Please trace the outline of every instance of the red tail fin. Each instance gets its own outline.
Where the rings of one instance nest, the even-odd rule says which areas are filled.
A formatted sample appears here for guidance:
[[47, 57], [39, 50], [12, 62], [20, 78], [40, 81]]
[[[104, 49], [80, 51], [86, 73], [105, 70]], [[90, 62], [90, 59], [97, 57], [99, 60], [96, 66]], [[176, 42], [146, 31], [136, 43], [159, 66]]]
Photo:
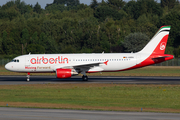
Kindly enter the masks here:
[[154, 54], [164, 54], [168, 38], [170, 30], [170, 26], [162, 26], [159, 30], [149, 42], [139, 53]]
[[153, 52], [153, 54], [164, 54], [165, 52], [165, 50], [168, 38], [169, 35], [165, 35], [159, 43]]

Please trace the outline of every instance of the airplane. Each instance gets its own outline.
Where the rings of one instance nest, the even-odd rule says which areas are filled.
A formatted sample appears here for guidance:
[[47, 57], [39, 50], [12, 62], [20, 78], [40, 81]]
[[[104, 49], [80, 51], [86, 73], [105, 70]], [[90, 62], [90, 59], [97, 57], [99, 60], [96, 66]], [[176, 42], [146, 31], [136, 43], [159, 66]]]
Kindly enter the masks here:
[[34, 54], [22, 55], [15, 58], [10, 62], [5, 65], [5, 68], [10, 71], [18, 72], [27, 73], [27, 81], [31, 80], [30, 79], [30, 73], [56, 73], [56, 77], [64, 79], [65, 78], [69, 78], [72, 76], [77, 75], [81, 73], [83, 76], [82, 77], [83, 81], [88, 81], [88, 77], [85, 73], [107, 72], [112, 72], [129, 70], [139, 68], [146, 66], [163, 62], [169, 60], [173, 59], [174, 57], [173, 55], [165, 54], [164, 55], [168, 38], [171, 26], [162, 26], [154, 36], [142, 50], [138, 52], [134, 53], [102, 53], [94, 54], [96, 53], [87, 54], [81, 53], [83, 54]]

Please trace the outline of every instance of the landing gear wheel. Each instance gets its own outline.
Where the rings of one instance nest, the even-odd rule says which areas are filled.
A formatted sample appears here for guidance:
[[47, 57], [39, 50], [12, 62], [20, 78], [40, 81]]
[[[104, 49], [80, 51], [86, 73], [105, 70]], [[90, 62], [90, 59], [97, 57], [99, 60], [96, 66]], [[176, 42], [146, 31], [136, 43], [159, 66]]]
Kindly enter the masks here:
[[83, 81], [88, 81], [88, 76], [84, 76], [84, 74], [82, 77]]

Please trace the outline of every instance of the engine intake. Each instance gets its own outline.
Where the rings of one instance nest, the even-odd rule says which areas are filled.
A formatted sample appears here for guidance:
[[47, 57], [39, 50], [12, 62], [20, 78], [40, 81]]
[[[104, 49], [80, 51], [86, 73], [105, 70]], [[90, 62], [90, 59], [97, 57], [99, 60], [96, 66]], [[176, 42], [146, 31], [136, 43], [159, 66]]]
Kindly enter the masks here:
[[56, 69], [56, 74], [57, 78], [62, 78], [60, 79], [65, 78], [69, 78], [74, 75], [78, 75], [78, 73], [73, 69]]

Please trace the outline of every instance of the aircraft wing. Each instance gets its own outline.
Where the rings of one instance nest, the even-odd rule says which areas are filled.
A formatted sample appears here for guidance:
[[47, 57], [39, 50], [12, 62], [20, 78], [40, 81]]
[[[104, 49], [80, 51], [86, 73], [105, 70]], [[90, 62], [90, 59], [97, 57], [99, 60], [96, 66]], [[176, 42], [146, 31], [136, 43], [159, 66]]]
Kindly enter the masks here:
[[108, 61], [104, 62], [100, 62], [96, 63], [89, 63], [85, 64], [73, 65], [73, 67], [90, 67], [99, 66], [101, 64], [105, 64], [106, 66]]
[[68, 66], [64, 66], [63, 68], [73, 68], [80, 71], [87, 71], [91, 69], [93, 72], [93, 70], [96, 71], [101, 71], [105, 70], [101, 68], [100, 65], [100, 64], [104, 65], [103, 64], [107, 65], [108, 61], [104, 62], [100, 62], [94, 63], [90, 63], [76, 64]]

